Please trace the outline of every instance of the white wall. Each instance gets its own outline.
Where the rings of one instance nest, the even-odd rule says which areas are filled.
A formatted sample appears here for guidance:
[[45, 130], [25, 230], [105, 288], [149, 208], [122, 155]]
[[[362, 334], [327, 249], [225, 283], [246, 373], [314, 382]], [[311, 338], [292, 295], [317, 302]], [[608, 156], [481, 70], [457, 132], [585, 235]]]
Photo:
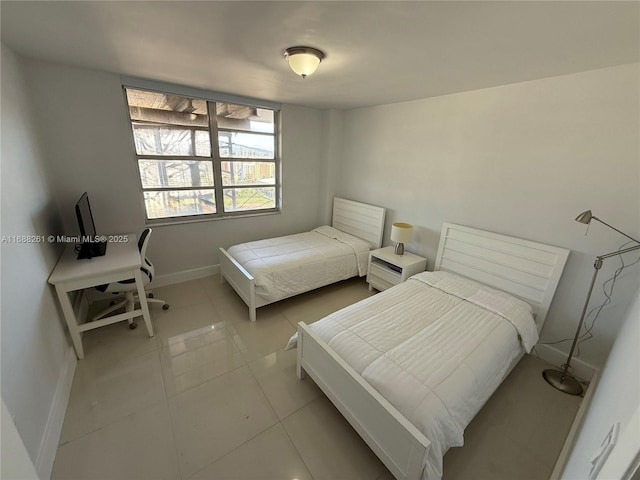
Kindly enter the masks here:
[[[39, 466], [39, 474], [50, 472], [53, 459], [43, 461], [41, 456], [46, 448], [46, 435], [56, 437], [55, 432], [47, 431], [59, 383], [65, 370], [69, 344], [65, 334], [65, 327], [53, 291], [46, 281], [60, 253], [60, 246], [46, 242], [39, 244], [9, 243], [2, 242], [1, 284], [2, 290], [1, 315], [1, 382], [2, 398], [14, 420], [18, 431], [33, 463]], [[10, 49], [2, 44], [1, 91], [1, 206], [1, 236], [60, 234], [60, 223], [57, 205], [51, 193], [43, 166], [51, 159], [40, 147], [33, 119], [33, 105], [26, 89], [22, 62]]]
[[[144, 228], [144, 214], [136, 169], [133, 145], [119, 76], [96, 71], [37, 61], [28, 61], [29, 84], [39, 106], [37, 119], [43, 135], [43, 144], [47, 150], [55, 197], [59, 200], [63, 215], [65, 232], [72, 234], [78, 230], [72, 208], [83, 191], [88, 191], [99, 233], [138, 232]], [[320, 197], [318, 182], [321, 172], [323, 137], [325, 119], [321, 110], [285, 105], [282, 110], [282, 154], [283, 204], [281, 214], [219, 220], [196, 223], [156, 227], [149, 245], [149, 256], [154, 263], [158, 274], [168, 274], [218, 264], [217, 247], [266, 237], [298, 232], [317, 226]]]
[[[418, 229], [408, 250], [427, 256], [432, 269], [442, 222], [454, 222], [565, 247], [572, 251], [541, 338], [547, 341], [573, 337], [590, 280], [594, 256], [615, 250], [626, 239], [594, 221], [587, 237], [584, 226], [573, 221], [578, 214], [587, 209], [629, 234], [640, 236], [640, 212], [638, 64], [634, 64], [409, 102], [347, 111], [344, 118], [343, 155], [337, 190], [339, 195], [388, 207], [386, 238], [389, 245], [389, 225], [394, 221], [412, 222]], [[584, 344], [580, 358], [597, 366], [602, 365], [620, 325], [620, 319], [638, 285], [638, 277], [627, 275], [618, 279], [614, 302], [604, 310], [594, 330], [596, 339]], [[615, 258], [607, 261], [600, 274], [600, 281], [610, 277], [618, 262]], [[594, 293], [594, 305], [603, 298], [599, 291]], [[570, 341], [558, 346], [568, 352]]]
[[323, 144], [322, 169], [318, 184], [320, 194], [321, 202], [319, 206], [319, 223], [331, 225], [333, 199], [336, 195], [336, 191], [339, 180], [343, 147], [344, 111], [332, 109], [323, 112], [324, 117]]
[[32, 480], [38, 478], [38, 474], [19, 434], [3, 399], [2, 401], [1, 420], [2, 456], [0, 460], [0, 478], [15, 480]]
[[[614, 344], [601, 376], [573, 450], [561, 478], [568, 480], [581, 480], [587, 478], [591, 467], [591, 461], [613, 424], [621, 422], [620, 439], [622, 442], [627, 428], [630, 439], [640, 439], [640, 424], [632, 420], [640, 405], [640, 376], [638, 369], [640, 362], [640, 353], [638, 349], [640, 342], [640, 291], [638, 291], [627, 314], [619, 334]], [[626, 447], [620, 442], [611, 453], [611, 458], [615, 458], [615, 449]], [[618, 465], [623, 473], [629, 464]], [[637, 444], [635, 448], [637, 454]]]

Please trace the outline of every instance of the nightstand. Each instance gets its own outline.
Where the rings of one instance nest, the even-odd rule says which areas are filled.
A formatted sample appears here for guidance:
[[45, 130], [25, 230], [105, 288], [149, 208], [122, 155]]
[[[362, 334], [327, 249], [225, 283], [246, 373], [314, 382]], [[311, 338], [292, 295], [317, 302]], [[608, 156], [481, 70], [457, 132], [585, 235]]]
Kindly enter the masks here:
[[367, 283], [369, 283], [369, 290], [376, 289], [381, 291], [403, 282], [411, 276], [426, 270], [426, 258], [407, 252], [402, 255], [398, 255], [394, 254], [394, 247], [391, 246], [371, 251], [369, 257], [369, 265], [367, 277]]

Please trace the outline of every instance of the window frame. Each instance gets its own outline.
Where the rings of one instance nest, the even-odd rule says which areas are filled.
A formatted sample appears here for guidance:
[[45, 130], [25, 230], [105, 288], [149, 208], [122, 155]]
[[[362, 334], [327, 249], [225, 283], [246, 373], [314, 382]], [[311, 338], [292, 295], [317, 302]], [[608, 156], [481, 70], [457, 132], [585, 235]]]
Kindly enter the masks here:
[[[193, 88], [164, 85], [152, 86], [155, 82], [134, 79], [135, 81], [122, 82], [122, 89], [133, 150], [136, 174], [138, 178], [139, 193], [146, 225], [153, 226], [171, 225], [183, 223], [192, 223], [231, 218], [276, 214], [281, 212], [282, 196], [280, 144], [281, 110], [280, 105], [226, 94], [218, 94]], [[137, 152], [134, 130], [134, 120], [132, 120], [126, 89], [146, 91], [169, 95], [176, 95], [203, 100], [207, 103], [208, 127], [166, 125], [167, 128], [183, 128], [195, 131], [208, 131], [211, 151], [210, 156], [141, 154]], [[161, 187], [144, 187], [139, 165], [141, 160], [165, 160], [211, 162], [213, 173], [213, 186]], [[146, 208], [145, 193], [151, 191], [182, 191], [214, 190], [216, 212], [187, 215], [177, 215], [150, 219]], [[273, 133], [236, 130], [226, 127], [218, 128], [217, 103], [226, 103], [269, 110], [273, 111]], [[268, 159], [241, 157], [221, 157], [218, 132], [236, 132], [262, 135], [274, 138], [274, 159]], [[258, 184], [224, 185], [222, 166], [223, 162], [274, 163], [274, 183], [266, 185]], [[275, 206], [271, 208], [229, 211], [224, 211], [224, 189], [247, 189], [249, 188], [273, 188]]]

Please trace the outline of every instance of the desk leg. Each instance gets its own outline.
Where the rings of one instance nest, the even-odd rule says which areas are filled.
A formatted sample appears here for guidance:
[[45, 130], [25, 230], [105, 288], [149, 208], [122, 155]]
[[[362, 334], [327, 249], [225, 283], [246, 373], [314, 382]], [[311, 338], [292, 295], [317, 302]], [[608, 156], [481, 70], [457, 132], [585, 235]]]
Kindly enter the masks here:
[[[58, 297], [72, 340], [78, 359], [84, 359], [84, 353], [81, 335], [78, 329], [78, 325], [77, 320], [73, 306], [69, 298], [69, 293], [61, 287], [56, 286], [56, 290]], [[82, 291], [78, 294], [82, 295]]]
[[153, 337], [154, 335], [153, 328], [150, 317], [146, 295], [140, 269], [136, 269], [135, 273], [135, 277], [139, 299], [140, 306], [142, 310], [143, 314], [143, 318], [145, 322], [147, 329], [149, 337]]

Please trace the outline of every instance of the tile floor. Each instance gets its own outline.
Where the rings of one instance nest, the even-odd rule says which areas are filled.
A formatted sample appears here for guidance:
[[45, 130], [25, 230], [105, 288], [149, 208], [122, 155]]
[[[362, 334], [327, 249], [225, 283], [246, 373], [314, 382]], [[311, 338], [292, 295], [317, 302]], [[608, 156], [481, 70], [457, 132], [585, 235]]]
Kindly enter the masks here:
[[[248, 322], [247, 308], [231, 289], [216, 276], [156, 289], [154, 294], [172, 304], [169, 310], [152, 309], [155, 338], [149, 338], [141, 321], [137, 330], [129, 330], [124, 322], [85, 333], [83, 341], [87, 357], [78, 363], [53, 471], [53, 479], [177, 479], [392, 480], [392, 476], [308, 377], [300, 382], [295, 375], [296, 352], [282, 350], [300, 320], [309, 323], [371, 294], [362, 279], [353, 279], [259, 309], [257, 323]], [[540, 375], [545, 363], [529, 355], [524, 358], [466, 430], [464, 448], [452, 448], [444, 458], [445, 479], [548, 479], [581, 399], [563, 394], [547, 385]]]

